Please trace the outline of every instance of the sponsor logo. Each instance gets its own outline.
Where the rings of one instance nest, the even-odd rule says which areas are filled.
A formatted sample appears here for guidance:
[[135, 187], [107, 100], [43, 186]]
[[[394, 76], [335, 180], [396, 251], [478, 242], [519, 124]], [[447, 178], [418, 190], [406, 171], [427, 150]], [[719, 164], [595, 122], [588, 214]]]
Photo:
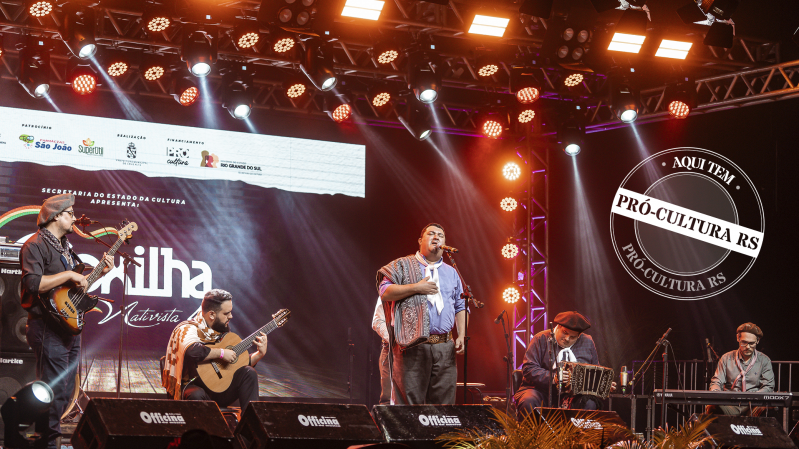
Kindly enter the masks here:
[[202, 151], [201, 156], [202, 158], [200, 163], [201, 167], [216, 168], [219, 166], [220, 161], [218, 156], [207, 151]]
[[140, 417], [144, 422], [149, 424], [153, 423], [158, 424], [172, 424], [185, 425], [186, 421], [185, 420], [180, 413], [165, 413], [163, 414], [155, 412], [151, 413], [150, 412], [142, 411], [140, 413]]
[[461, 426], [462, 424], [457, 416], [445, 415], [419, 415], [418, 419], [422, 425], [427, 426]]
[[318, 417], [316, 416], [312, 416], [298, 415], [298, 420], [303, 426], [322, 427], [342, 427], [336, 417], [332, 416], [327, 417], [323, 416]]
[[135, 144], [132, 142], [130, 142], [127, 147], [127, 158], [131, 159], [135, 159], [136, 157], [137, 150]]
[[0, 269], [0, 274], [4, 274], [21, 275], [22, 273], [21, 269], [9, 269], [4, 268]]
[[255, 171], [261, 171], [261, 167], [259, 166], [246, 164], [246, 163], [227, 162], [223, 162], [219, 165], [223, 168], [226, 168], [242, 170]]
[[783, 400], [787, 397], [785, 396], [764, 396], [764, 400]]
[[91, 138], [86, 138], [81, 142], [82, 144], [78, 146], [80, 153], [95, 156], [103, 156], [103, 147], [95, 146], [95, 142], [90, 139]]
[[750, 426], [730, 424], [730, 426], [733, 432], [739, 435], [759, 436], [763, 435], [762, 431], [756, 426]]
[[67, 145], [66, 145], [64, 141], [60, 141], [49, 139], [41, 139], [35, 143], [35, 148], [40, 149], [49, 149], [63, 151], [72, 151], [72, 147]]
[[22, 141], [26, 149], [30, 149], [34, 141], [34, 136], [25, 134], [22, 135], [18, 138]]
[[626, 177], [615, 194], [611, 208], [611, 235], [615, 252], [627, 272], [643, 287], [661, 296], [678, 300], [698, 300], [716, 296], [730, 289], [751, 269], [763, 245], [765, 220], [763, 206], [755, 186], [746, 174], [735, 164], [725, 157], [706, 149], [681, 147], [656, 153], [638, 164]]
[[0, 358], [0, 363], [5, 364], [12, 364], [21, 365], [25, 362], [21, 359], [15, 358]]
[[603, 428], [599, 422], [593, 420], [587, 419], [576, 418], [572, 417], [571, 421], [576, 427], [586, 429], [595, 429], [600, 430]]
[[189, 158], [190, 150], [186, 148], [167, 147], [167, 163], [171, 165], [182, 165], [189, 166]]

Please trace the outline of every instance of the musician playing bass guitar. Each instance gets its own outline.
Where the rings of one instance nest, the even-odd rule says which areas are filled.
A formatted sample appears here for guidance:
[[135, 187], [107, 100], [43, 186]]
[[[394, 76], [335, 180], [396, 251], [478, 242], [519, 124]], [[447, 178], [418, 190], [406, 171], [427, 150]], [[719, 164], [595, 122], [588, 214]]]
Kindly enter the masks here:
[[[22, 307], [28, 311], [27, 340], [34, 352], [37, 362], [37, 378], [48, 384], [53, 391], [54, 395], [49, 414], [48, 422], [36, 423], [36, 430], [48, 439], [48, 448], [60, 447], [60, 419], [69, 401], [69, 395], [73, 392], [80, 348], [80, 335], [68, 333], [46, 314], [49, 313], [40, 300], [52, 289], [65, 285], [75, 285], [85, 289], [88, 285], [86, 276], [71, 270], [80, 262], [66, 236], [72, 232], [75, 216], [74, 208], [75, 198], [73, 194], [61, 194], [46, 199], [37, 218], [38, 232], [25, 242], [20, 252], [20, 260], [22, 275]], [[103, 259], [105, 263], [103, 274], [107, 273], [113, 265], [112, 258], [104, 254]]]
[[[238, 399], [243, 413], [250, 401], [258, 401], [259, 393], [257, 373], [253, 367], [267, 352], [267, 335], [262, 332], [251, 342], [258, 350], [250, 355], [245, 351], [239, 356], [233, 349], [213, 348], [208, 346], [220, 342], [229, 331], [229, 324], [233, 314], [232, 296], [229, 292], [219, 289], [212, 289], [205, 294], [201, 306], [201, 311], [192, 319], [182, 322], [173, 330], [166, 353], [162, 382], [169, 395], [175, 399], [214, 401], [221, 407], [227, 407]], [[236, 363], [241, 356], [243, 361], [250, 361], [234, 371], [229, 387], [222, 391], [214, 391], [211, 385], [206, 385], [198, 374], [198, 366], [218, 361], [227, 364]]]

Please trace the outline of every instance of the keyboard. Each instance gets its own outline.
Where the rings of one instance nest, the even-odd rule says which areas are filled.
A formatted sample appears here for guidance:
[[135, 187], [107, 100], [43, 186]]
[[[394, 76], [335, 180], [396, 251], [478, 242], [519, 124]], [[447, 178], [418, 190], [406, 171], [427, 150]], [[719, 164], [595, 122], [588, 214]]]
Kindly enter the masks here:
[[664, 393], [661, 389], [654, 392], [656, 402], [662, 402], [664, 395], [666, 403], [698, 405], [742, 405], [777, 407], [790, 407], [793, 395], [792, 393], [778, 392], [747, 392], [725, 391], [690, 390], [671, 390], [667, 389]]

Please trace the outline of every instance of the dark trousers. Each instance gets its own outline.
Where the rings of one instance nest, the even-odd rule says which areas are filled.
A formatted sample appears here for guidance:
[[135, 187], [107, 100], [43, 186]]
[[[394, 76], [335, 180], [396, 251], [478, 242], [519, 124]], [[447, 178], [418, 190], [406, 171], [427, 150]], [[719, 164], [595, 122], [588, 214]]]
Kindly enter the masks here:
[[400, 351], [399, 346], [395, 345], [392, 351], [393, 360], [393, 404], [398, 405], [444, 404], [454, 404], [457, 378], [457, 367], [455, 358], [454, 341], [450, 341], [443, 343], [431, 344], [427, 343], [421, 344], [404, 351]]
[[37, 379], [47, 383], [53, 391], [54, 397], [47, 419], [36, 423], [36, 431], [48, 438], [48, 448], [56, 448], [56, 438], [60, 436], [60, 419], [68, 404], [75, 387], [75, 380], [79, 363], [80, 341], [80, 336], [65, 335], [60, 331], [55, 330], [41, 318], [28, 320], [26, 334], [28, 343], [34, 351], [37, 363], [36, 370]]
[[381, 384], [381, 393], [379, 401], [379, 404], [390, 404], [391, 394], [391, 383], [389, 375], [388, 346], [383, 343], [379, 359], [379, 364]]
[[[547, 394], [534, 388], [525, 388], [520, 390], [513, 396], [517, 406], [517, 415], [520, 419], [527, 415], [532, 414], [535, 408], [543, 407], [547, 406]], [[602, 408], [602, 403], [597, 399], [590, 396], [582, 395], [573, 397], [568, 408], [575, 409], [594, 410], [598, 410]], [[558, 407], [557, 400], [553, 400], [553, 407]]]
[[238, 399], [243, 413], [247, 406], [250, 402], [259, 400], [259, 394], [257, 373], [253, 367], [249, 366], [245, 366], [236, 370], [232, 379], [230, 387], [225, 391], [220, 393], [214, 392], [207, 388], [198, 377], [185, 388], [182, 397], [185, 400], [215, 401], [222, 408], [227, 407]]

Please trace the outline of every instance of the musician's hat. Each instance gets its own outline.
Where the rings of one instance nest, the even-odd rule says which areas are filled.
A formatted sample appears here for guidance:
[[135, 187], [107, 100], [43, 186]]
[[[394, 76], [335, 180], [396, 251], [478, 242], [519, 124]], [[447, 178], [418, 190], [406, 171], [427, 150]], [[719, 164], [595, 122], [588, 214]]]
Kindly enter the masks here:
[[763, 335], [762, 331], [756, 324], [749, 322], [740, 325], [737, 329], [737, 334], [744, 332], [750, 333], [754, 335], [759, 339], [762, 339]]
[[69, 192], [64, 194], [56, 195], [46, 199], [44, 202], [37, 218], [37, 226], [41, 227], [46, 225], [55, 218], [55, 216], [62, 212], [67, 208], [74, 205], [75, 201], [75, 196]]
[[573, 311], [568, 311], [557, 314], [553, 321], [557, 324], [574, 331], [579, 332], [583, 332], [592, 326], [590, 323], [584, 316], [577, 312]]

